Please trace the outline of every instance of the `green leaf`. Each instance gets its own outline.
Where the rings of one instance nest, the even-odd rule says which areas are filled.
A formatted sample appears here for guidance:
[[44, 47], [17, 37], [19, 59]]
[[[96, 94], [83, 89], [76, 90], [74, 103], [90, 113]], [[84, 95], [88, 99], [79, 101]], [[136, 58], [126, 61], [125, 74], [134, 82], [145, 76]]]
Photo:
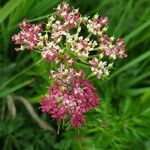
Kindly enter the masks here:
[[54, 5], [55, 5], [61, 0], [43, 0], [38, 3], [37, 4], [36, 6], [35, 4], [35, 8], [34, 6], [30, 12], [32, 14], [32, 18], [33, 17], [39, 16], [45, 12], [45, 11], [50, 10], [50, 8], [54, 7]]
[[1, 91], [0, 92], [0, 97], [2, 97], [7, 96], [7, 95], [12, 93], [13, 92], [18, 91], [16, 90], [20, 89], [25, 86], [33, 82], [34, 80], [35, 79], [31, 79], [29, 80], [24, 82], [11, 88]]
[[23, 0], [12, 0], [8, 2], [7, 2], [5, 6], [0, 9], [0, 24], [14, 11], [16, 7], [18, 7]]
[[149, 27], [150, 25], [150, 20], [149, 20], [137, 28], [135, 28], [135, 30], [126, 36], [125, 39], [126, 42], [129, 42], [130, 38], [131, 39], [141, 32], [145, 29]]
[[149, 57], [150, 57], [150, 51], [149, 50], [140, 56], [131, 61], [125, 65], [124, 66], [113, 73], [110, 78], [112, 78], [119, 74], [120, 73], [135, 65], [140, 62]]

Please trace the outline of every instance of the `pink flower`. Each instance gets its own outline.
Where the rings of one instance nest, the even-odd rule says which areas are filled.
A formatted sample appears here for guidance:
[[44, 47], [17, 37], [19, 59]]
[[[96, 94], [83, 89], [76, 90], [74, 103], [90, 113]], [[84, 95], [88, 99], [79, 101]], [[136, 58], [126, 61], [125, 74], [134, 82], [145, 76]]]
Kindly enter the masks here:
[[70, 45], [70, 49], [71, 51], [76, 53], [79, 57], [88, 57], [90, 51], [91, 51], [97, 46], [97, 42], [95, 41], [90, 40], [87, 36], [87, 38], [85, 38], [82, 36], [76, 36], [76, 34], [74, 35], [69, 35], [68, 33], [67, 37], [67, 41]]
[[46, 44], [47, 45], [43, 47], [41, 54], [44, 59], [48, 61], [48, 62], [53, 61], [55, 60], [55, 62], [58, 58], [58, 53], [60, 49], [60, 48], [57, 44], [56, 46], [54, 42], [50, 42]]
[[64, 82], [66, 82], [66, 79], [69, 80], [73, 77], [76, 76], [74, 77], [78, 77], [83, 78], [84, 77], [83, 70], [80, 70], [78, 73], [75, 69], [71, 68], [66, 68], [65, 65], [61, 64], [60, 63], [60, 67], [56, 70], [58, 71], [55, 71], [51, 70], [50, 72], [51, 74], [50, 78], [54, 79], [58, 79], [56, 80], [62, 84]]
[[94, 87], [92, 86], [90, 82], [80, 77], [74, 76], [69, 78], [69, 73], [68, 76], [65, 78], [69, 80], [63, 80], [66, 82], [56, 82], [49, 90], [49, 96], [47, 97], [42, 98], [41, 105], [42, 111], [47, 113], [53, 118], [57, 120], [66, 120], [70, 115], [71, 121], [71, 125], [74, 127], [81, 127], [81, 125], [85, 122], [85, 118], [84, 113], [90, 110], [98, 105], [98, 99], [99, 99], [96, 95], [96, 91]]
[[102, 29], [107, 26], [108, 22], [108, 18], [106, 17], [100, 17], [97, 15], [96, 14], [93, 18], [88, 20], [87, 27], [90, 33], [94, 34], [95, 35], [100, 35], [100, 37], [102, 33]]
[[17, 34], [13, 36], [12, 37], [12, 41], [16, 42], [14, 43], [18, 45], [19, 44], [21, 44], [23, 47], [15, 49], [18, 50], [22, 50], [26, 48], [26, 49], [31, 50], [35, 49], [37, 45], [40, 41], [40, 39], [38, 35], [38, 34], [42, 32], [42, 25], [41, 23], [37, 25], [31, 24], [27, 21], [29, 20], [25, 20], [18, 26], [23, 30], [21, 31]]
[[85, 116], [79, 112], [77, 112], [73, 114], [71, 120], [71, 124], [73, 127], [77, 127], [80, 128], [81, 126], [81, 124], [85, 123]]
[[102, 61], [98, 60], [95, 56], [91, 61], [88, 62], [91, 64], [91, 71], [92, 71], [95, 76], [96, 74], [97, 79], [102, 79], [100, 78], [107, 77], [109, 74], [109, 70], [112, 66], [112, 64], [110, 64], [108, 65], [106, 61]]
[[127, 56], [127, 54], [125, 52], [125, 47], [124, 40], [122, 39], [117, 39], [115, 42], [113, 37], [109, 37], [108, 35], [104, 34], [100, 39], [101, 42], [100, 47], [100, 48], [105, 56], [108, 56], [113, 59], [120, 58], [126, 58]]
[[66, 26], [64, 26], [61, 22], [57, 20], [52, 26], [52, 32], [51, 30], [52, 34], [51, 32], [51, 37], [53, 40], [54, 41], [57, 43], [59, 43], [61, 40], [63, 35], [66, 35], [66, 30], [67, 30]]
[[77, 9], [75, 9], [69, 6], [69, 4], [65, 2], [62, 3], [57, 7], [56, 12], [57, 15], [64, 19], [64, 26], [65, 26], [70, 29], [75, 28], [82, 19], [81, 19], [79, 10]]

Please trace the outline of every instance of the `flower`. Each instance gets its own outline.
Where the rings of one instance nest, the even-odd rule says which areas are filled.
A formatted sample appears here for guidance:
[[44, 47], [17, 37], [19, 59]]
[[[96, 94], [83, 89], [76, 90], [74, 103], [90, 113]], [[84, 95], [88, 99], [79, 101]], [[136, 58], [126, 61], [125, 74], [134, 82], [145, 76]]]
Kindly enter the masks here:
[[115, 42], [113, 37], [109, 37], [108, 35], [104, 34], [100, 39], [101, 43], [100, 45], [100, 49], [104, 55], [109, 57], [113, 59], [116, 59], [117, 57], [120, 58], [126, 58], [127, 56], [127, 54], [125, 54], [125, 47], [124, 40], [119, 38], [119, 40], [118, 38]]
[[57, 7], [56, 12], [57, 16], [61, 16], [59, 17], [63, 18], [64, 22], [64, 26], [70, 29], [74, 28], [81, 22], [82, 18], [80, 17], [80, 13], [78, 9], [71, 8], [68, 3], [64, 2], [63, 2]]
[[46, 44], [47, 45], [43, 47], [41, 54], [43, 58], [50, 62], [51, 61], [57, 60], [58, 58], [58, 53], [60, 49], [60, 47], [59, 46], [54, 44], [54, 42], [49, 42]]
[[70, 80], [70, 78], [76, 76], [74, 77], [78, 77], [83, 78], [84, 76], [83, 70], [77, 71], [75, 69], [71, 68], [66, 68], [64, 64], [61, 64], [59, 68], [58, 67], [57, 71], [55, 71], [51, 70], [50, 73], [50, 78], [55, 79], [59, 82], [61, 82], [61, 85], [64, 81], [65, 82], [68, 80]]
[[97, 15], [96, 14], [93, 18], [88, 20], [87, 27], [89, 32], [95, 35], [100, 35], [101, 36], [102, 35], [102, 31], [108, 30], [107, 29], [106, 27], [108, 23], [108, 18], [106, 17], [101, 17]]
[[42, 31], [42, 23], [38, 24], [39, 25], [31, 24], [30, 24], [28, 20], [25, 19], [20, 25], [19, 23], [19, 27], [20, 27], [22, 31], [20, 31], [17, 35], [16, 33], [13, 37], [12, 35], [12, 41], [16, 42], [14, 43], [18, 45], [20, 44], [23, 45], [19, 48], [16, 48], [17, 52], [18, 50], [22, 50], [26, 48], [26, 49], [30, 50], [34, 50], [39, 42], [40, 42], [39, 33], [43, 32]]
[[70, 50], [73, 52], [74, 52], [80, 57], [87, 57], [89, 56], [89, 52], [93, 50], [97, 45], [97, 42], [96, 41], [92, 41], [87, 37], [88, 38], [83, 38], [83, 36], [77, 36], [76, 34], [72, 35], [69, 35], [68, 33], [67, 38], [67, 42], [68, 42], [70, 46]]
[[98, 96], [96, 96], [96, 91], [94, 87], [92, 86], [90, 82], [84, 79], [80, 76], [77, 76], [73, 74], [67, 73], [66, 75], [68, 76], [64, 77], [63, 76], [63, 81], [59, 82], [57, 79], [56, 85], [55, 83], [49, 90], [49, 96], [47, 97], [43, 97], [41, 103], [41, 107], [43, 112], [47, 113], [53, 118], [57, 120], [66, 120], [70, 115], [71, 121], [71, 125], [74, 127], [78, 127], [79, 129], [84, 122], [85, 122], [85, 118], [84, 113], [90, 110], [98, 105]]
[[53, 24], [52, 25], [51, 36], [52, 40], [56, 43], [59, 43], [61, 40], [63, 35], [66, 35], [66, 30], [67, 28], [58, 20]]
[[100, 61], [95, 57], [90, 61], [89, 61], [91, 65], [92, 65], [91, 70], [92, 71], [94, 75], [96, 75], [98, 79], [103, 78], [101, 77], [105, 77], [109, 75], [109, 70], [112, 66], [112, 64], [107, 65], [107, 62], [105, 61]]

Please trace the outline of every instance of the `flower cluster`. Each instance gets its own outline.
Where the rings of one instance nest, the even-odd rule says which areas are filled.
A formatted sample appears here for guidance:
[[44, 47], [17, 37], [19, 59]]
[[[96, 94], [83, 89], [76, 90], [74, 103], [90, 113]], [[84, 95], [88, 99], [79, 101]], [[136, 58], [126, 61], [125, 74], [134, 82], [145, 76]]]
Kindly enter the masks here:
[[112, 36], [111, 39], [108, 35], [104, 34], [100, 39], [100, 49], [103, 53], [105, 55], [113, 59], [116, 59], [117, 57], [122, 58], [126, 58], [127, 56], [127, 54], [125, 54], [125, 47], [124, 40], [122, 39], [117, 39], [114, 43], [114, 39]]
[[83, 78], [83, 74], [81, 70], [79, 73], [73, 69], [65, 69], [63, 65], [59, 70], [59, 72], [53, 72], [53, 73], [52, 77], [58, 79], [54, 86], [50, 87], [49, 92], [49, 96], [47, 97], [43, 97], [41, 103], [41, 107], [43, 112], [45, 112], [49, 114], [55, 119], [60, 121], [61, 120], [66, 120], [68, 114], [69, 116], [70, 114], [71, 121], [71, 125], [75, 127], [81, 127], [82, 123], [86, 122], [85, 121], [85, 118], [84, 113], [88, 111], [97, 106], [99, 98], [95, 95], [96, 91], [94, 87], [92, 86], [90, 82]]
[[61, 48], [57, 45], [55, 45], [53, 41], [51, 42], [47, 42], [45, 46], [46, 47], [43, 47], [41, 54], [43, 58], [47, 60], [48, 61], [54, 61], [55, 60], [56, 61], [58, 57], [58, 52], [60, 49]]
[[12, 35], [12, 40], [16, 43], [14, 44], [21, 45], [21, 47], [20, 48], [16, 48], [17, 51], [26, 49], [30, 50], [34, 50], [39, 42], [40, 42], [40, 38], [39, 35], [42, 31], [42, 23], [41, 23], [37, 25], [31, 24], [27, 21], [29, 20], [24, 20], [23, 23], [22, 23], [18, 26], [23, 30], [20, 33], [13, 36]]
[[103, 32], [107, 30], [108, 18], [106, 17], [101, 17], [97, 15], [96, 14], [93, 18], [88, 20], [87, 27], [89, 32], [95, 35], [101, 36]]
[[48, 62], [52, 62], [56, 63], [57, 68], [50, 71], [50, 80], [53, 84], [49, 89], [49, 93], [47, 97], [42, 97], [41, 105], [42, 111], [47, 113], [53, 118], [57, 120], [66, 120], [69, 116], [71, 121], [72, 126], [79, 127], [85, 122], [85, 118], [84, 113], [90, 110], [98, 105], [98, 97], [96, 93], [96, 90], [92, 84], [88, 80], [84, 74], [84, 68], [79, 70], [78, 63], [84, 63], [89, 70], [91, 69], [91, 72], [88, 77], [92, 76], [96, 76], [97, 79], [101, 79], [108, 76], [115, 60], [121, 58], [126, 58], [125, 47], [124, 40], [120, 38], [116, 39], [107, 35], [106, 32], [108, 28], [108, 17], [102, 17], [97, 14], [91, 18], [80, 14], [79, 10], [69, 6], [69, 3], [63, 2], [54, 10], [56, 10], [52, 15], [48, 17], [48, 21], [46, 23], [32, 24], [27, 20], [25, 20], [18, 26], [22, 29], [19, 33], [12, 36], [12, 40], [21, 47], [15, 49], [18, 51], [26, 49], [29, 50], [33, 50], [36, 52], [40, 53], [42, 58]]
[[68, 35], [67, 37], [67, 41], [70, 46], [70, 50], [75, 53], [80, 57], [87, 57], [89, 56], [89, 52], [93, 50], [97, 45], [97, 42], [96, 41], [92, 41], [87, 37], [88, 38], [83, 38], [83, 36], [76, 37], [76, 35]]
[[109, 74], [109, 70], [112, 66], [114, 64], [110, 64], [108, 65], [106, 61], [100, 61], [96, 58], [93, 58], [90, 62], [91, 66], [92, 64], [91, 71], [92, 71], [94, 75], [96, 75], [98, 79], [102, 78], [103, 77], [107, 77]]
[[[62, 63], [59, 68], [58, 67], [57, 71], [51, 70], [50, 73], [50, 78], [55, 79], [57, 79], [57, 81], [64, 82], [62, 81], [70, 80], [70, 77], [73, 76], [79, 77], [83, 78], [83, 73], [84, 75], [83, 70], [80, 70], [78, 73], [75, 69], [71, 68], [65, 68], [65, 67]], [[69, 73], [69, 77], [68, 75]]]
[[82, 18], [80, 17], [80, 13], [78, 9], [71, 8], [68, 3], [64, 2], [58, 6], [56, 10], [56, 14], [62, 18], [63, 18], [64, 22], [64, 26], [67, 28], [71, 29], [76, 27], [81, 21]]

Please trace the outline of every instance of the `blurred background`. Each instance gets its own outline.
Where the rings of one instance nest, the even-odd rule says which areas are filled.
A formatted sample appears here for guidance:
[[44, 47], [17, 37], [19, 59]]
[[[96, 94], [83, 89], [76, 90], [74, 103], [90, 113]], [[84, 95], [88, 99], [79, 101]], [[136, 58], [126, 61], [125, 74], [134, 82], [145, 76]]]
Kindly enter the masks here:
[[127, 48], [128, 58], [117, 63], [108, 81], [100, 82], [96, 80], [92, 80], [96, 87], [101, 99], [101, 104], [94, 110], [86, 114], [87, 120], [86, 124], [79, 130], [75, 129], [68, 129], [70, 130], [60, 129], [60, 134], [57, 134], [57, 126], [56, 122], [52, 120], [45, 114], [41, 113], [39, 102], [42, 95], [47, 92], [48, 86], [49, 65], [43, 62], [39, 65], [34, 64], [40, 58], [37, 54], [26, 52], [26, 51], [17, 53], [14, 49], [14, 45], [11, 40], [11, 36], [18, 31], [17, 24], [25, 18], [37, 22], [42, 18], [51, 13], [56, 6], [60, 3], [60, 0], [0, 0], [0, 150], [150, 150], [150, 39], [150, 0], [68, 0], [69, 3], [76, 8], [79, 8], [82, 14], [87, 15], [93, 15], [98, 12], [101, 16], [108, 16], [110, 24], [109, 27], [109, 34], [116, 37], [124, 37], [126, 42]]

